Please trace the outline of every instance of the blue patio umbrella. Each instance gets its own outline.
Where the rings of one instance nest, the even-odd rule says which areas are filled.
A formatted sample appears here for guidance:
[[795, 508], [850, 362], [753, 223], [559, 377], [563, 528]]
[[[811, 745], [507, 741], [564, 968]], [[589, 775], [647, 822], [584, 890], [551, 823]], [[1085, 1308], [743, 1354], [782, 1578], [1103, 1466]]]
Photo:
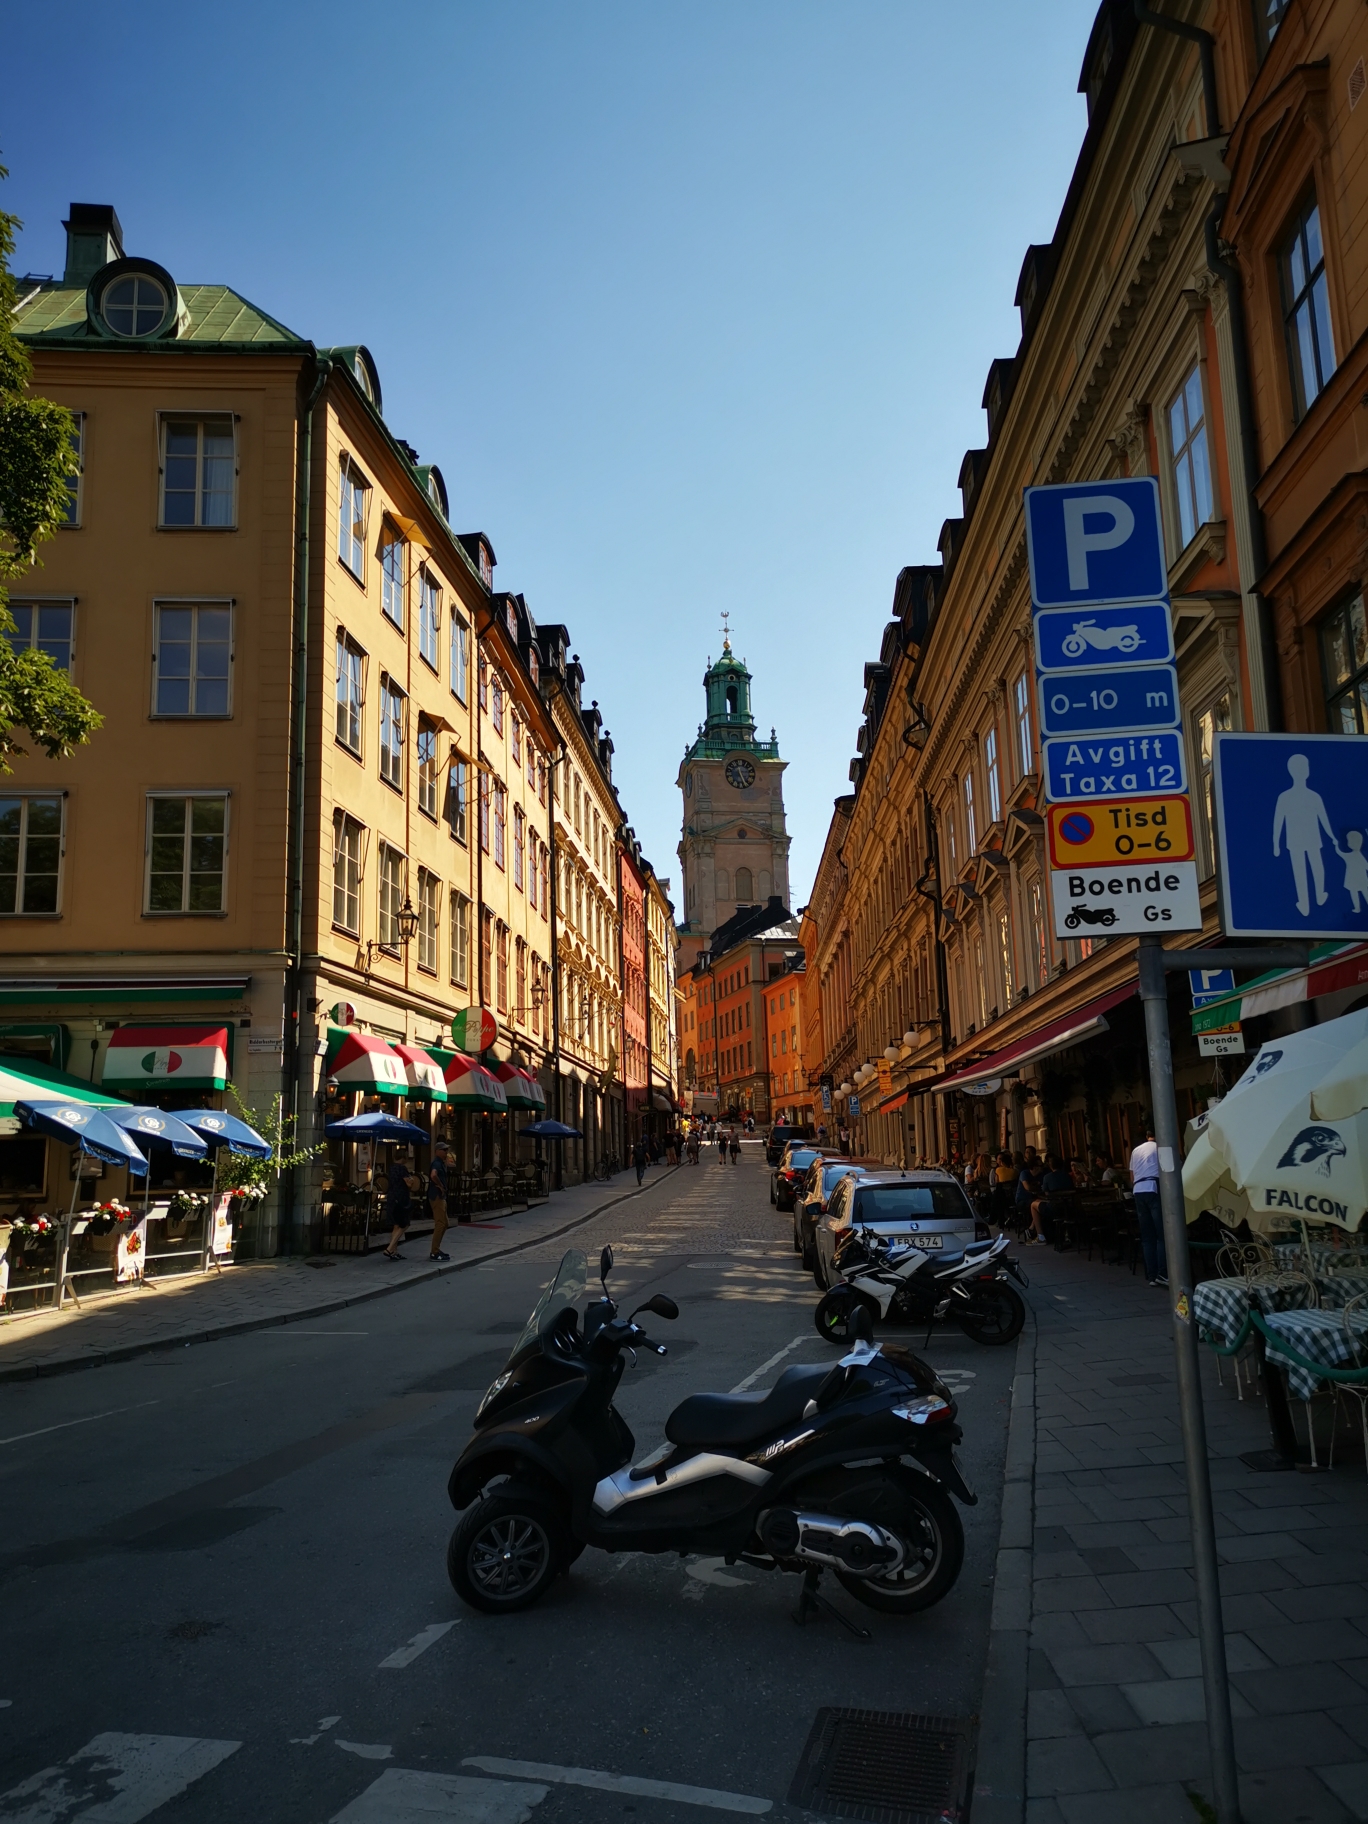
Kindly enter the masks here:
[[260, 1159], [270, 1159], [273, 1146], [248, 1124], [235, 1116], [213, 1109], [177, 1110], [177, 1119], [195, 1132], [208, 1148], [215, 1151], [226, 1146], [229, 1151]]
[[115, 1106], [103, 1111], [143, 1147], [171, 1151], [181, 1158], [201, 1160], [207, 1156], [208, 1149], [205, 1141], [176, 1115], [150, 1106]]
[[574, 1139], [583, 1137], [582, 1131], [569, 1126], [557, 1120], [549, 1118], [527, 1124], [519, 1130], [519, 1135], [540, 1139]]
[[324, 1130], [327, 1138], [358, 1142], [371, 1141], [402, 1141], [427, 1144], [429, 1137], [424, 1129], [381, 1111], [376, 1111], [351, 1117], [328, 1124]]
[[[15, 1114], [26, 1128], [58, 1140], [104, 1162], [125, 1165], [134, 1176], [146, 1176], [148, 1161], [107, 1109], [93, 1105], [56, 1100], [15, 1101]], [[74, 1173], [71, 1205], [60, 1231], [55, 1284], [55, 1305], [60, 1310], [63, 1302], [72, 1223], [80, 1186], [80, 1172]]]

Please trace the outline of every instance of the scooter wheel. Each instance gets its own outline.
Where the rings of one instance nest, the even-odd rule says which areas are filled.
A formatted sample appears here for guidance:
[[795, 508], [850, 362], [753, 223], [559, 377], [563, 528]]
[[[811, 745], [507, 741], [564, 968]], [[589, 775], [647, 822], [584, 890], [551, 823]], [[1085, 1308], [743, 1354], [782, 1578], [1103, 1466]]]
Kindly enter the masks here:
[[449, 1540], [446, 1568], [454, 1590], [468, 1606], [489, 1613], [511, 1613], [535, 1604], [569, 1561], [575, 1542], [552, 1505], [540, 1495], [503, 1486], [470, 1506]]
[[957, 1318], [959, 1326], [972, 1340], [985, 1345], [1002, 1346], [1014, 1340], [1023, 1328], [1026, 1313], [1024, 1302], [1014, 1288], [1002, 1282], [996, 1282], [975, 1297], [970, 1311]]
[[842, 1347], [849, 1341], [851, 1321], [858, 1306], [863, 1303], [869, 1308], [871, 1318], [877, 1318], [878, 1310], [845, 1286], [840, 1286], [828, 1292], [819, 1302], [814, 1314], [814, 1322], [817, 1332], [824, 1340]]
[[949, 1495], [930, 1477], [917, 1476], [916, 1486], [899, 1488], [893, 1501], [886, 1498], [895, 1491], [879, 1491], [884, 1496], [871, 1507], [852, 1498], [850, 1511], [889, 1529], [902, 1540], [907, 1557], [900, 1570], [888, 1577], [859, 1578], [837, 1571], [838, 1580], [849, 1594], [866, 1606], [888, 1614], [911, 1614], [925, 1610], [941, 1600], [956, 1582], [964, 1559], [964, 1534], [960, 1518]]

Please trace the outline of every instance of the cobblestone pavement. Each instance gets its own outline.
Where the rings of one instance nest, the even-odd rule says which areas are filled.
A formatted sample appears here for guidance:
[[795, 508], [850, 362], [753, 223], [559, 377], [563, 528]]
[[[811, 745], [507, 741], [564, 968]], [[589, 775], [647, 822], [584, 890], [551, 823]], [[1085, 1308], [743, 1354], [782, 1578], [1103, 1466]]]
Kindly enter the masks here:
[[630, 1170], [612, 1180], [572, 1186], [527, 1209], [491, 1213], [468, 1226], [452, 1224], [443, 1242], [451, 1263], [432, 1265], [426, 1232], [413, 1231], [400, 1264], [386, 1260], [378, 1249], [368, 1255], [336, 1255], [246, 1263], [213, 1273], [159, 1281], [53, 1312], [0, 1316], [0, 1382], [91, 1367], [128, 1358], [152, 1349], [188, 1344], [315, 1316], [469, 1267], [512, 1250], [521, 1250], [630, 1198], [640, 1196], [647, 1209], [656, 1190], [683, 1168], [649, 1168], [640, 1193]]
[[[1037, 1319], [1033, 1552], [1030, 1630], [1026, 1820], [1031, 1824], [1194, 1824], [1194, 1795], [1209, 1797], [1209, 1769], [1182, 1455], [1166, 1297], [1123, 1268], [1033, 1248], [1031, 1300]], [[1218, 1386], [1214, 1355], [1203, 1349], [1203, 1371], [1228, 1652], [1245, 1824], [1331, 1824], [1368, 1817], [1368, 1489], [1356, 1410], [1341, 1420], [1335, 1469], [1321, 1474], [1257, 1471], [1241, 1460], [1270, 1442], [1263, 1400], [1237, 1401], [1229, 1363]]]

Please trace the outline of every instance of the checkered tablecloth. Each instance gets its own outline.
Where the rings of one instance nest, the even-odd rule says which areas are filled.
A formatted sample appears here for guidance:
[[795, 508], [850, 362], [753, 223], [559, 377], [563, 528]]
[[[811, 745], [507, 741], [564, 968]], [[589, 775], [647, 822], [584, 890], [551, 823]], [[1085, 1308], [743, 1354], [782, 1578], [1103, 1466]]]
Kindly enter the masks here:
[[1308, 1251], [1311, 1268], [1316, 1276], [1335, 1273], [1338, 1266], [1363, 1271], [1368, 1264], [1368, 1255], [1362, 1246], [1339, 1248], [1323, 1244], [1311, 1244], [1307, 1251], [1300, 1242], [1274, 1244], [1273, 1251], [1280, 1267], [1295, 1270], [1306, 1270]]
[[1240, 1333], [1252, 1305], [1265, 1314], [1306, 1306], [1310, 1295], [1306, 1283], [1281, 1286], [1272, 1284], [1251, 1286], [1242, 1279], [1203, 1280], [1194, 1290], [1193, 1307], [1200, 1333], [1206, 1341], [1227, 1345]]
[[[1351, 1369], [1368, 1363], [1368, 1312], [1353, 1324], [1358, 1350], [1346, 1331], [1342, 1312], [1335, 1310], [1304, 1309], [1274, 1312], [1265, 1316], [1268, 1328], [1305, 1358], [1331, 1368]], [[1286, 1370], [1289, 1392], [1297, 1399], [1307, 1400], [1326, 1383], [1312, 1372], [1284, 1355], [1272, 1341], [1266, 1343], [1266, 1358], [1269, 1363]]]

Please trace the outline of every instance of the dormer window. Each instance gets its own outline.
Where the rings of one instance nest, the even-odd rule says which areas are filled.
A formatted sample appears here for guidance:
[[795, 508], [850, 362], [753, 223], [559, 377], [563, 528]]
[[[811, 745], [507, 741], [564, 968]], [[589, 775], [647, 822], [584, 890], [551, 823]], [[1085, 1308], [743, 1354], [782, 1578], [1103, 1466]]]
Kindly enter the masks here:
[[105, 288], [101, 301], [101, 313], [107, 326], [114, 334], [124, 337], [144, 337], [152, 334], [162, 326], [168, 313], [169, 301], [166, 290], [158, 280], [148, 273], [133, 273], [117, 278]]
[[518, 638], [518, 624], [516, 610], [510, 602], [506, 607], [506, 624], [511, 638], [516, 642]]

